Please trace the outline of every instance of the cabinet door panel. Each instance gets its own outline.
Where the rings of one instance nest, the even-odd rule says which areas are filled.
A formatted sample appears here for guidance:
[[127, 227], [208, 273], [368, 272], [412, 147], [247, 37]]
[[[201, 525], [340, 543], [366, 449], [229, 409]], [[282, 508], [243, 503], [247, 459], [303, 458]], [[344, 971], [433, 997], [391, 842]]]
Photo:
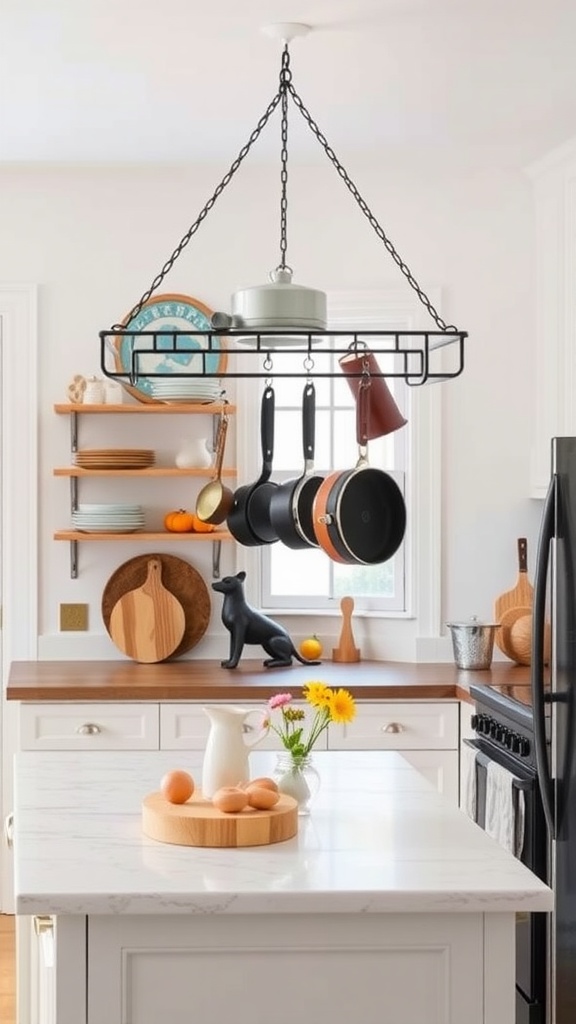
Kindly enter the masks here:
[[117, 702], [89, 704], [73, 703], [22, 705], [20, 717], [20, 750], [84, 750], [159, 749], [159, 709], [157, 704], [125, 704]]
[[329, 749], [379, 749], [402, 750], [417, 749], [458, 749], [459, 717], [458, 703], [446, 701], [429, 703], [413, 701], [409, 702], [389, 702], [358, 704], [356, 717], [350, 725], [330, 726]]
[[459, 756], [458, 751], [415, 751], [402, 751], [402, 756], [428, 780], [439, 792], [454, 804], [458, 804], [459, 792]]
[[349, 1024], [353, 1020], [366, 1024], [451, 1024], [456, 1021], [483, 1024], [483, 925], [481, 915], [365, 915], [287, 915], [183, 917], [94, 917], [89, 919], [88, 1024], [190, 1024], [191, 1020], [207, 1024], [252, 1024], [256, 1021], [279, 1024], [295, 1019], [310, 1024]]

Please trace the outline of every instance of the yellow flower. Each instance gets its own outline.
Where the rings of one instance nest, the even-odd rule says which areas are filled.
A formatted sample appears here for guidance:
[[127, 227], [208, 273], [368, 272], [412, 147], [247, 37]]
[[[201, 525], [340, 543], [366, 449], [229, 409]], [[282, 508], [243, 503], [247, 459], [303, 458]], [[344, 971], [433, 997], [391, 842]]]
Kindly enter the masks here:
[[355, 702], [351, 694], [346, 690], [341, 688], [330, 694], [329, 708], [331, 721], [342, 724], [350, 723], [354, 718], [356, 714]]
[[313, 707], [322, 708], [329, 706], [332, 692], [323, 682], [310, 682], [305, 684], [303, 691], [304, 697]]

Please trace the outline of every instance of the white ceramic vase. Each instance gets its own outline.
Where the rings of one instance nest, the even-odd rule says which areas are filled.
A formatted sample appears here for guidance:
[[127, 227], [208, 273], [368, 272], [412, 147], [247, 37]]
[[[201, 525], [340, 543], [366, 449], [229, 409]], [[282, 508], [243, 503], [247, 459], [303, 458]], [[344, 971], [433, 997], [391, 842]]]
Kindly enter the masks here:
[[209, 450], [206, 438], [190, 438], [188, 439], [182, 439], [180, 448], [175, 458], [175, 463], [177, 467], [182, 469], [189, 468], [196, 468], [200, 469], [207, 468], [212, 464], [212, 456]]

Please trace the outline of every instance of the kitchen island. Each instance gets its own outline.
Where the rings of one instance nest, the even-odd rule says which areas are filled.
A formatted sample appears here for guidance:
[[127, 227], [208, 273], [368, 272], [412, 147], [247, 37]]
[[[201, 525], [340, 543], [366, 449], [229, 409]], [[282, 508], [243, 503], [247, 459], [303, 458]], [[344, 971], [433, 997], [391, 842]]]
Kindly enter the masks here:
[[[194, 751], [184, 759], [168, 751], [122, 751], [102, 757], [101, 753], [21, 753], [15, 766], [15, 885], [17, 914], [35, 921], [49, 956], [38, 959], [39, 987], [48, 1002], [43, 1019], [65, 1024], [219, 1024], [306, 1022], [340, 1024], [514, 1024], [514, 913], [552, 909], [552, 891], [442, 798], [395, 752], [318, 752], [314, 757], [323, 781], [310, 818], [300, 819], [299, 835], [284, 843], [245, 849], [202, 849], [161, 844], [141, 834], [141, 802], [169, 768], [184, 767], [199, 780], [202, 754]], [[250, 754], [252, 776], [271, 773], [276, 756], [256, 751]]]

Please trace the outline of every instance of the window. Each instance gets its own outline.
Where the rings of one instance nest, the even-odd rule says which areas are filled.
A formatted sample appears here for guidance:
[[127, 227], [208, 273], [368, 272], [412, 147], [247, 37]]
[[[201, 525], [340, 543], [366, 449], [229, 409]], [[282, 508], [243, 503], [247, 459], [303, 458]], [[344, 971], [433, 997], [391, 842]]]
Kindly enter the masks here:
[[[341, 595], [354, 596], [356, 614], [396, 619], [418, 618], [410, 639], [403, 629], [402, 644], [414, 644], [417, 632], [426, 637], [438, 634], [440, 611], [440, 388], [433, 385], [413, 388], [398, 378], [387, 380], [395, 400], [409, 424], [389, 436], [369, 443], [369, 462], [392, 473], [406, 497], [408, 519], [406, 536], [394, 559], [377, 566], [346, 565], [333, 562], [319, 549], [295, 551], [279, 543], [255, 548], [237, 548], [238, 567], [247, 571], [246, 589], [251, 601], [263, 609], [290, 614], [310, 612], [338, 614]], [[334, 379], [315, 378], [311, 369], [316, 391], [316, 429], [315, 472], [354, 467], [358, 456], [353, 396], [340, 371]], [[376, 292], [329, 294], [330, 327], [337, 329], [419, 330], [430, 326], [428, 316], [415, 296], [406, 295], [406, 289], [392, 288]], [[276, 417], [273, 479], [279, 481], [299, 477], [303, 467], [301, 440], [301, 408], [304, 377], [274, 380], [272, 366], [271, 377], [276, 392]], [[238, 467], [240, 480], [254, 480], [259, 470], [259, 434], [258, 381], [244, 379], [237, 383]], [[302, 353], [293, 354], [298, 373], [302, 370]], [[386, 373], [385, 356], [377, 356], [381, 369]]]

